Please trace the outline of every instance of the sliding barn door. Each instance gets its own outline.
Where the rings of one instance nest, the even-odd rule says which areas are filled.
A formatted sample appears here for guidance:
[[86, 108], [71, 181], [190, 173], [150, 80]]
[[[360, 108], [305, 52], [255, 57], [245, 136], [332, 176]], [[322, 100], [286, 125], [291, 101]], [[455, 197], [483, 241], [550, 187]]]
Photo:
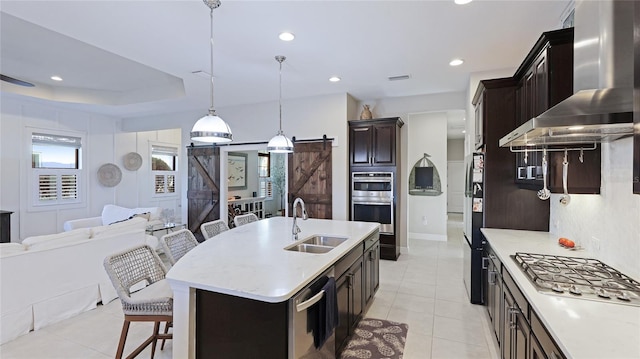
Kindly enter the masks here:
[[218, 147], [187, 147], [188, 161], [188, 190], [187, 194], [188, 202], [188, 228], [195, 234], [200, 242], [203, 238], [200, 232], [200, 224], [215, 220], [220, 218], [220, 207], [219, 203], [220, 195], [220, 152]]
[[301, 197], [305, 203], [308, 215], [312, 218], [332, 219], [332, 150], [331, 141], [324, 142], [302, 143], [295, 143], [294, 153], [289, 154], [288, 172], [289, 216], [293, 214], [291, 206], [296, 198]]

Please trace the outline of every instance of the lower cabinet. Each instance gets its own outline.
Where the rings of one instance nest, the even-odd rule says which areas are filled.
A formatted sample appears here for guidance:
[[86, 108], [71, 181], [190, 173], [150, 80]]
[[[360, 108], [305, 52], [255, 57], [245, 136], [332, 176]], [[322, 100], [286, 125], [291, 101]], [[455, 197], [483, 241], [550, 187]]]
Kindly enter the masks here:
[[339, 277], [336, 283], [337, 291], [339, 314], [339, 325], [336, 329], [336, 347], [340, 351], [354, 331], [363, 313], [364, 304], [363, 289], [363, 259], [361, 255], [346, 272]]
[[364, 260], [364, 295], [365, 307], [372, 299], [379, 286], [379, 268], [380, 248], [380, 244], [379, 240], [372, 240], [370, 244], [368, 240], [365, 243], [365, 248], [363, 260]]
[[503, 331], [502, 316], [502, 304], [503, 288], [501, 272], [501, 264], [499, 260], [489, 248], [486, 248], [487, 251], [486, 256], [488, 259], [487, 276], [487, 296], [486, 301], [488, 313], [491, 321], [493, 331], [498, 343], [500, 345]]
[[[488, 265], [488, 310], [499, 344], [502, 359], [561, 359], [565, 357], [553, 340], [535, 312], [531, 307], [515, 283], [508, 271], [501, 267], [501, 263], [496, 266], [496, 261], [489, 260]], [[496, 282], [501, 284], [491, 284], [492, 276], [496, 277]], [[495, 299], [498, 294], [500, 299], [497, 304]], [[496, 271], [497, 275], [491, 275], [492, 271]], [[489, 250], [488, 255], [493, 254]]]

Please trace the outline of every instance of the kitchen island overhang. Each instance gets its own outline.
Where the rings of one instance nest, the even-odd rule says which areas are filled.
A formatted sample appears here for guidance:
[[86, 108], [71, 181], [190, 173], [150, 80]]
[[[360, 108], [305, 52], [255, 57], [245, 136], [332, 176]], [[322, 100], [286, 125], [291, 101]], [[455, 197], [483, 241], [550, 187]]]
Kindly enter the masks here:
[[[267, 303], [285, 303], [307, 285], [355, 248], [362, 245], [364, 240], [378, 233], [378, 223], [312, 219], [297, 222], [301, 230], [298, 241], [293, 242], [291, 230], [293, 223], [292, 218], [276, 217], [259, 221], [225, 232], [202, 243], [185, 255], [166, 275], [174, 293], [173, 356], [177, 358], [195, 358], [196, 348], [196, 294], [198, 290]], [[316, 254], [285, 250], [292, 245], [314, 235], [328, 235], [347, 239], [326, 253]]]

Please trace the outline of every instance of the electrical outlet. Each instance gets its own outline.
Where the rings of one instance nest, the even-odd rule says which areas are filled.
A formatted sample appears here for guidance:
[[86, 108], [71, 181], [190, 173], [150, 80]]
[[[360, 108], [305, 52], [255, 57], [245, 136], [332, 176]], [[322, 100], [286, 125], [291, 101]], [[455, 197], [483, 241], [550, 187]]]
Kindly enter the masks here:
[[422, 216], [422, 223], [423, 225], [427, 225], [428, 223], [427, 216]]
[[593, 251], [600, 251], [600, 240], [594, 236], [592, 236], [591, 245]]

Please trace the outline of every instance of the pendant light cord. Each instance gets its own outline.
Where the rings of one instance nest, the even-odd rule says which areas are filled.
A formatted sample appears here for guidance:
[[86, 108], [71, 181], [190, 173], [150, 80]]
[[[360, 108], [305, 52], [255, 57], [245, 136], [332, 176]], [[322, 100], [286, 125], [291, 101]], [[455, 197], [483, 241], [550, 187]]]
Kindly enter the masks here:
[[279, 130], [278, 134], [282, 135], [283, 134], [282, 129], [282, 63], [285, 59], [283, 55], [282, 57], [276, 57], [276, 59], [279, 63]]
[[215, 7], [211, 6], [210, 17], [210, 56], [210, 89], [211, 99], [209, 112], [211, 115], [215, 115], [214, 102], [214, 86], [213, 63], [214, 50], [213, 41], [213, 11]]

